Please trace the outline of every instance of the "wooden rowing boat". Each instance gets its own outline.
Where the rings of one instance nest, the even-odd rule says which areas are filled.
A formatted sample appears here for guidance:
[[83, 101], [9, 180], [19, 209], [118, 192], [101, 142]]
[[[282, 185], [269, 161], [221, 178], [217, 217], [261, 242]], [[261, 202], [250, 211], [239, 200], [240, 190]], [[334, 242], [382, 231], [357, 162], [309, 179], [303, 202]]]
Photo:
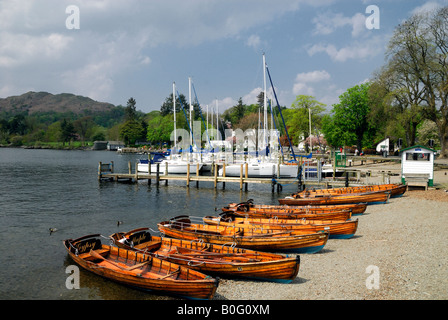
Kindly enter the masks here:
[[118, 282], [122, 284], [140, 289], [166, 293], [193, 299], [210, 299], [214, 296], [220, 280], [216, 279], [197, 271], [152, 256], [113, 246], [102, 244], [100, 235], [89, 235], [74, 240], [70, 239], [62, 241], [70, 257], [79, 265], [87, 270], [111, 280]]
[[295, 279], [298, 273], [300, 265], [300, 256], [289, 257], [284, 255], [252, 250], [231, 246], [227, 246], [202, 242], [203, 241], [185, 240], [155, 236], [151, 235], [148, 228], [139, 228], [126, 233], [121, 232], [111, 235], [111, 238], [117, 246], [143, 253], [152, 255], [177, 264], [209, 274], [232, 277], [240, 277], [279, 282], [288, 283]]
[[309, 233], [309, 232], [297, 230], [286, 231], [272, 230], [265, 230], [240, 228], [193, 223], [188, 216], [180, 216], [167, 221], [160, 222], [158, 225], [159, 230], [164, 234], [170, 237], [187, 240], [201, 240], [208, 243], [219, 244], [233, 244], [236, 246], [253, 250], [269, 251], [274, 252], [311, 253], [321, 251], [327, 242], [329, 236], [328, 232]]
[[237, 217], [267, 218], [295, 219], [318, 220], [349, 220], [352, 214], [349, 210], [345, 210], [333, 212], [325, 213], [289, 213], [282, 210], [271, 210], [267, 211], [261, 210], [252, 210], [247, 212], [241, 211], [234, 211], [224, 212], [225, 214], [230, 215]]
[[[281, 215], [294, 213], [295, 214], [324, 213], [326, 214], [331, 213], [346, 212], [348, 209], [354, 215], [363, 214], [367, 207], [367, 203], [342, 204], [338, 205], [308, 205], [304, 206], [282, 205], [257, 205], [253, 204], [253, 200], [250, 199], [245, 202], [239, 203], [231, 203], [222, 209], [223, 212], [235, 212], [244, 213], [246, 212], [250, 215], [266, 214], [265, 213]], [[335, 216], [328, 219], [340, 219]]]
[[390, 192], [390, 197], [396, 197], [401, 196], [405, 193], [407, 189], [407, 185], [399, 184], [381, 184], [379, 185], [358, 186], [348, 187], [344, 187], [321, 189], [308, 189], [301, 192], [296, 193], [293, 195], [300, 195], [310, 197], [325, 194], [348, 194], [355, 193], [372, 192], [381, 191], [386, 192]]
[[313, 197], [307, 197], [300, 195], [296, 195], [296, 197], [287, 197], [278, 200], [280, 204], [293, 205], [333, 205], [338, 204], [359, 203], [376, 204], [381, 203], [385, 203], [389, 200], [390, 193], [380, 191], [382, 192], [369, 192], [352, 194], [330, 195], [332, 194], [325, 195], [321, 195]]
[[293, 219], [283, 219], [273, 218], [269, 219], [263, 218], [252, 218], [248, 217], [244, 218], [238, 217], [226, 216], [215, 217], [209, 216], [203, 218], [204, 222], [211, 225], [215, 225], [254, 228], [260, 228], [274, 230], [301, 230], [310, 232], [329, 231], [329, 239], [347, 239], [353, 237], [357, 230], [358, 224], [358, 220], [349, 220], [345, 221], [337, 220], [315, 220]]

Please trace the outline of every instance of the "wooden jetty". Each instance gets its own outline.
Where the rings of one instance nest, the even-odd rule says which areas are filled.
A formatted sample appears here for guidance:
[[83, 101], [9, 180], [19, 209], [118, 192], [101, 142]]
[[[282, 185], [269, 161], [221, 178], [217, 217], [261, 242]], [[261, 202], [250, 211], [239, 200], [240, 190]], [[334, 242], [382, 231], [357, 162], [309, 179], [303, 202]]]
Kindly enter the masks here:
[[[290, 184], [303, 184], [304, 182], [296, 178], [278, 178], [276, 175], [271, 178], [252, 178], [248, 177], [248, 163], [241, 164], [240, 177], [230, 177], [218, 175], [219, 167], [225, 164], [214, 164], [211, 175], [200, 175], [199, 165], [187, 165], [187, 174], [161, 174], [159, 170], [159, 164], [156, 172], [138, 172], [136, 163], [133, 171], [131, 162], [128, 162], [128, 173], [114, 173], [114, 163], [105, 163], [99, 162], [98, 171], [98, 180], [102, 180], [119, 182], [120, 181], [137, 182], [140, 180], [147, 180], [150, 185], [154, 180], [157, 186], [164, 181], [167, 186], [168, 181], [185, 181], [187, 187], [189, 187], [191, 182], [196, 182], [196, 187], [199, 187], [199, 182], [213, 182], [215, 190], [221, 182], [224, 189], [226, 183], [238, 183], [240, 190], [248, 190], [248, 184], [264, 184], [271, 185], [272, 193], [277, 186], [277, 191], [281, 191], [283, 185]], [[336, 185], [343, 186], [347, 182], [342, 181], [319, 181], [321, 182], [306, 181], [306, 185], [321, 185], [327, 187]]]

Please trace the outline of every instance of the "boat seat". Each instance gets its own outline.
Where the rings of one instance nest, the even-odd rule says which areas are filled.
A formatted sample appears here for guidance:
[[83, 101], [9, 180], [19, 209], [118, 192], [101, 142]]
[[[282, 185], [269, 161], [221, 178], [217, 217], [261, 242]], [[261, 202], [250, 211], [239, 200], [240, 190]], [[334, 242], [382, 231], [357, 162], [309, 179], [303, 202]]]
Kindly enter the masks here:
[[[91, 256], [89, 252], [85, 252], [87, 253], [79, 254], [78, 257], [80, 258], [87, 261], [92, 261], [96, 260], [96, 258], [92, 256]], [[101, 249], [99, 250], [95, 250], [95, 252], [96, 252], [104, 257], [109, 251], [108, 249]]]
[[144, 242], [134, 246], [135, 249], [137, 249], [146, 250], [144, 249], [151, 250], [160, 247], [161, 243], [160, 239], [159, 241], [152, 241]]

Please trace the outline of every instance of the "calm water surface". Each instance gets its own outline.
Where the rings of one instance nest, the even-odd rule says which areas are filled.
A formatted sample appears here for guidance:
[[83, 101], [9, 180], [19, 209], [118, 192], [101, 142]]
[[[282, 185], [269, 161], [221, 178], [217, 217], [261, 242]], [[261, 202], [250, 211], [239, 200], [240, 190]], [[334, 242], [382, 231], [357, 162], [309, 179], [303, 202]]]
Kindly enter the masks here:
[[[127, 172], [128, 160], [134, 165], [140, 155], [122, 155], [107, 151], [79, 151], [35, 150], [0, 148], [0, 271], [0, 299], [41, 299], [50, 300], [69, 299], [74, 300], [95, 299], [99, 300], [122, 299], [144, 299], [148, 300], [173, 299], [166, 296], [139, 291], [119, 285], [80, 269], [80, 290], [68, 290], [65, 284], [67, 278], [66, 267], [73, 264], [62, 245], [62, 240], [98, 233], [107, 236], [118, 231], [128, 231], [135, 228], [148, 227], [157, 230], [157, 223], [178, 215], [203, 216], [216, 214], [215, 209], [226, 205], [230, 202], [238, 202], [253, 198], [257, 203], [278, 204], [277, 199], [297, 190], [294, 185], [284, 187], [281, 193], [272, 193], [270, 185], [249, 185], [249, 191], [239, 191], [239, 184], [227, 184], [224, 190], [220, 184], [215, 190], [212, 183], [203, 183], [198, 189], [193, 182], [188, 189], [183, 182], [170, 182], [168, 186], [163, 183], [159, 186], [142, 181], [134, 183], [99, 182], [97, 178], [97, 163], [115, 161], [115, 172]], [[56, 232], [50, 234], [49, 228], [57, 228]], [[117, 226], [117, 221], [123, 221], [121, 225]]]

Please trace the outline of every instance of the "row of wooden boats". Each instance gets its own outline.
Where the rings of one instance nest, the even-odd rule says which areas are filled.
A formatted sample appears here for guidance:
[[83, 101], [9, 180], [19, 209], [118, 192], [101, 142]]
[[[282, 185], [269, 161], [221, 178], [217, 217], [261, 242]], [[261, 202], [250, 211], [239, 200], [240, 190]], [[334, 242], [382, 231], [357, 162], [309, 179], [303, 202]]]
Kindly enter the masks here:
[[[142, 289], [166, 293], [194, 299], [212, 299], [219, 285], [219, 277], [243, 277], [287, 283], [296, 278], [300, 267], [300, 255], [320, 252], [331, 238], [348, 239], [355, 235], [358, 225], [358, 219], [352, 220], [352, 215], [360, 215], [364, 213], [368, 204], [373, 203], [355, 200], [351, 203], [340, 204], [298, 205], [257, 205], [250, 200], [243, 203], [232, 203], [222, 209], [222, 213], [216, 216], [195, 217], [189, 216], [180, 216], [158, 223], [159, 236], [152, 235], [149, 228], [140, 228], [125, 232], [118, 232], [107, 237], [97, 234], [64, 241], [64, 245], [71, 258], [82, 267], [99, 275], [126, 285]], [[348, 195], [365, 199], [366, 190], [341, 192], [328, 195], [322, 190], [323, 197], [308, 195], [307, 198], [333, 198]], [[392, 194], [391, 190], [370, 191], [383, 194], [388, 197]], [[303, 195], [297, 194], [290, 197], [296, 199], [304, 199]], [[113, 243], [104, 244], [104, 239]], [[292, 257], [285, 253], [293, 253]], [[395, 192], [394, 196], [402, 195]]]
[[407, 189], [407, 185], [397, 184], [382, 184], [384, 185], [351, 187], [343, 188], [332, 188], [312, 191], [308, 190], [292, 194], [292, 195], [279, 200], [279, 204], [290, 205], [330, 205], [354, 203], [366, 203], [370, 204], [385, 203], [388, 201], [389, 197], [395, 197], [403, 195]]

